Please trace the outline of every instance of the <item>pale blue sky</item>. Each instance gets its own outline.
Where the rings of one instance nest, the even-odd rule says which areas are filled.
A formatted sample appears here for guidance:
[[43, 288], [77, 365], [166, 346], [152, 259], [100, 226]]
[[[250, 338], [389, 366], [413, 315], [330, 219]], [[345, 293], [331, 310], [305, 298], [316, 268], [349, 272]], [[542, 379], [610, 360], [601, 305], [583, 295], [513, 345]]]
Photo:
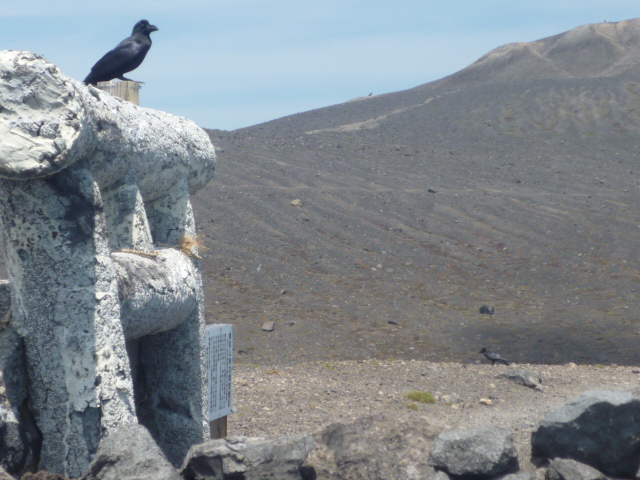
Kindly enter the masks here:
[[152, 34], [153, 46], [142, 66], [127, 76], [146, 82], [141, 91], [141, 104], [190, 118], [204, 127], [232, 130], [299, 112], [343, 102], [361, 95], [386, 93], [406, 89], [441, 78], [462, 69], [492, 49], [506, 43], [531, 41], [559, 33], [584, 24], [640, 18], [639, 0], [324, 0], [316, 1], [294, 0], [112, 0], [105, 2], [62, 0], [32, 0], [20, 2], [0, 0], [0, 49], [25, 49], [43, 55], [71, 77], [81, 81], [96, 61], [130, 33], [135, 22], [145, 17], [160, 30]]

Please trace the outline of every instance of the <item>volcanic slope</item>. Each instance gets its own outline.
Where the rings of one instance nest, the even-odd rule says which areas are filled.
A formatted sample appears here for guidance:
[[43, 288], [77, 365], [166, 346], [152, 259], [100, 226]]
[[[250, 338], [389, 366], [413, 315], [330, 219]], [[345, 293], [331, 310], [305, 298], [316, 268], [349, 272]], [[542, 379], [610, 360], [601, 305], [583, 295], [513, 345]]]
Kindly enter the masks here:
[[[406, 358], [474, 361], [485, 346], [516, 362], [634, 364], [640, 362], [639, 335], [639, 174], [638, 141], [640, 137], [640, 19], [621, 22], [588, 25], [539, 41], [500, 46], [455, 75], [405, 91], [361, 98], [235, 131], [208, 131], [220, 154], [215, 179], [197, 195], [194, 204], [208, 250], [204, 264], [209, 322], [234, 323], [240, 361], [261, 363], [368, 358]], [[478, 314], [481, 304], [496, 306], [494, 316]], [[276, 321], [274, 332], [261, 332], [264, 321]]]

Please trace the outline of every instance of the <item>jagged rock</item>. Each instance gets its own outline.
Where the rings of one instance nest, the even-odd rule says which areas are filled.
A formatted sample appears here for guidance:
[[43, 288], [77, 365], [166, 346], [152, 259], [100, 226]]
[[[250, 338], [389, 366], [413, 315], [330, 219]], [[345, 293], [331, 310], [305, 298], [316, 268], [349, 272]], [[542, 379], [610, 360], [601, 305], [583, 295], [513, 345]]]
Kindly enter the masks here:
[[423, 479], [425, 474], [433, 470], [429, 465], [426, 455], [436, 436], [445, 429], [432, 419], [408, 413], [403, 415], [378, 414], [364, 416], [349, 424], [331, 424], [315, 435], [317, 446], [304, 464], [315, 470], [318, 480], [348, 480], [365, 478], [369, 480], [414, 480]]
[[545, 458], [570, 458], [587, 464], [610, 476], [631, 477], [635, 476], [640, 465], [640, 399], [629, 393], [605, 391], [590, 391], [584, 393], [578, 398], [546, 416], [532, 435], [532, 455]]
[[571, 459], [564, 459], [556, 458], [551, 461], [548, 468], [546, 476], [546, 480], [609, 480], [606, 476], [599, 471], [590, 466]]
[[28, 382], [25, 363], [24, 346], [21, 339], [11, 326], [6, 326], [0, 330], [0, 466], [12, 474], [19, 474], [23, 473], [37, 462], [37, 452], [40, 447], [40, 435], [33, 419], [29, 414], [26, 406], [28, 395]]
[[464, 430], [453, 430], [441, 433], [435, 440], [429, 459], [429, 463], [438, 469], [442, 469], [452, 475], [488, 477], [517, 472], [519, 468], [517, 454], [511, 433], [504, 429], [496, 427], [483, 428]]
[[113, 433], [101, 441], [95, 456], [90, 464], [87, 472], [79, 480], [183, 480], [163, 454], [145, 427], [138, 424], [128, 424], [118, 429]]
[[299, 434], [275, 439], [268, 439], [261, 437], [232, 437], [225, 439], [212, 440], [192, 447], [186, 457], [181, 472], [182, 476], [187, 480], [231, 480], [235, 479], [250, 480], [276, 479], [281, 480], [301, 480], [300, 467], [314, 446], [313, 437], [309, 434]]
[[528, 370], [511, 370], [507, 372], [500, 375], [499, 376], [515, 382], [526, 387], [538, 389], [541, 388], [541, 381], [539, 377], [535, 374]]

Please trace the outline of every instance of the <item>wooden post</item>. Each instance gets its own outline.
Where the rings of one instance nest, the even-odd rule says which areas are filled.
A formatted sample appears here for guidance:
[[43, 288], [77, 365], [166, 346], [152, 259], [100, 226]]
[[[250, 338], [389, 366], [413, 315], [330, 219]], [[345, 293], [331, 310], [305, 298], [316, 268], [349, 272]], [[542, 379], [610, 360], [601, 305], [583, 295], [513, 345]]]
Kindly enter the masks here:
[[227, 421], [228, 417], [225, 416], [218, 419], [209, 422], [210, 430], [210, 439], [219, 439], [227, 437]]
[[139, 106], [139, 91], [142, 83], [133, 81], [109, 81], [107, 82], [98, 82], [97, 87], [98, 88], [103, 91]]

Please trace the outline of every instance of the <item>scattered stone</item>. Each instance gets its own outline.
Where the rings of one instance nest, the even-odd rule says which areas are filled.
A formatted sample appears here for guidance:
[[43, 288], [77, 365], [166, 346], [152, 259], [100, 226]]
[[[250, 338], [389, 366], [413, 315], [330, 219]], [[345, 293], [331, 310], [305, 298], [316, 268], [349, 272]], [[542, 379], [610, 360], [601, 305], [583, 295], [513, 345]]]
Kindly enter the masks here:
[[438, 469], [442, 469], [451, 475], [478, 476], [494, 477], [499, 475], [518, 472], [519, 467], [517, 454], [511, 433], [505, 429], [497, 427], [487, 427], [478, 429], [458, 430], [453, 430], [441, 433], [436, 439], [429, 455], [429, 464]]
[[266, 332], [270, 332], [274, 331], [275, 327], [275, 322], [273, 321], [266, 321], [268, 322], [264, 322], [261, 328], [262, 331]]
[[481, 398], [478, 403], [489, 406], [493, 405], [493, 401], [491, 399], [485, 398]]
[[271, 479], [286, 480], [301, 480], [300, 468], [315, 444], [313, 438], [310, 434], [299, 434], [279, 438], [272, 440], [260, 437], [232, 437], [225, 439], [212, 440], [192, 447], [186, 457], [181, 472], [185, 480], [228, 480], [232, 479], [255, 480]]
[[546, 480], [609, 480], [606, 476], [599, 471], [590, 466], [571, 459], [564, 459], [556, 458], [551, 461], [548, 468], [546, 476]]
[[427, 474], [425, 478], [427, 479], [425, 480], [450, 480], [449, 474], [448, 476], [446, 472], [440, 470], [436, 470], [431, 467], [429, 468], [431, 469]]
[[302, 203], [300, 199], [295, 199], [291, 201], [290, 204], [291, 205], [295, 207], [301, 207], [302, 205]]
[[511, 370], [499, 376], [515, 382], [519, 384], [530, 388], [539, 389], [541, 388], [541, 379], [535, 374], [528, 370]]
[[151, 436], [149, 432], [144, 426], [137, 424], [128, 424], [118, 429], [101, 441], [95, 456], [90, 464], [87, 472], [79, 480], [183, 480], [166, 458]]
[[558, 457], [569, 458], [588, 464], [608, 475], [630, 478], [637, 474], [640, 462], [640, 399], [629, 393], [606, 391], [588, 391], [575, 400], [546, 416], [532, 435], [532, 455], [549, 459]]
[[438, 400], [442, 403], [449, 405], [453, 408], [458, 409], [464, 408], [465, 405], [463, 400], [456, 394], [445, 394], [440, 396], [439, 396]]
[[14, 480], [12, 476], [10, 476], [0, 465], [0, 480]]
[[305, 463], [315, 471], [318, 479], [345, 480], [365, 478], [369, 480], [423, 480], [425, 472], [432, 471], [425, 453], [429, 451], [434, 439], [445, 428], [430, 418], [408, 413], [393, 415], [383, 413], [360, 417], [355, 422], [348, 424], [337, 423], [329, 425], [316, 435], [316, 446]]

